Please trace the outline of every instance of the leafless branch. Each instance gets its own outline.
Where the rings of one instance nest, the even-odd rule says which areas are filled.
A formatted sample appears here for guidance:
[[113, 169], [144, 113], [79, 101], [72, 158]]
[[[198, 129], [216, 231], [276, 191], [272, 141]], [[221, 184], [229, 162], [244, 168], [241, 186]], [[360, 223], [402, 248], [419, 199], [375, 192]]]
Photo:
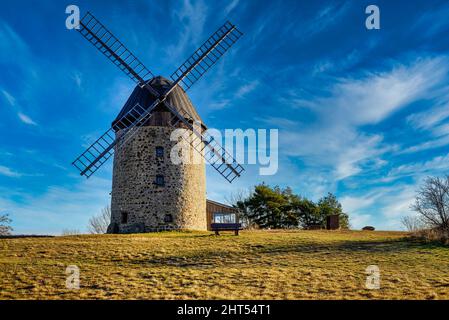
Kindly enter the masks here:
[[91, 218], [89, 221], [88, 229], [90, 234], [105, 234], [110, 223], [111, 219], [111, 210], [110, 206], [106, 206], [108, 207], [103, 208], [100, 214]]
[[434, 177], [427, 177], [424, 183], [418, 191], [415, 201], [411, 208], [418, 213], [424, 224], [432, 228], [437, 228], [448, 231], [449, 229], [449, 175], [444, 178]]
[[12, 229], [9, 225], [10, 222], [11, 224], [11, 220], [8, 215], [8, 214], [0, 214], [0, 235], [10, 235], [12, 230]]

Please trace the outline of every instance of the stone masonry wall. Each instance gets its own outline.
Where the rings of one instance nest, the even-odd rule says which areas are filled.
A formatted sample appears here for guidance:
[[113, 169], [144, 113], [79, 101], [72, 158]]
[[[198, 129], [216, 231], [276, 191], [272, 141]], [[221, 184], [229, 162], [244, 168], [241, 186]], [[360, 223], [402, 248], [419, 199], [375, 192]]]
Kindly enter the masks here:
[[[206, 230], [206, 187], [205, 164], [173, 164], [170, 158], [170, 150], [177, 143], [170, 141], [171, 128], [160, 126], [148, 126], [140, 128], [133, 138], [120, 150], [115, 150], [111, 207], [112, 215], [111, 223], [108, 233], [135, 233], [156, 231], [163, 229], [178, 228], [196, 230]], [[155, 185], [156, 175], [164, 175], [165, 186]], [[156, 157], [156, 147], [164, 147], [164, 154], [162, 158]], [[127, 215], [127, 223], [122, 223], [123, 215]]]

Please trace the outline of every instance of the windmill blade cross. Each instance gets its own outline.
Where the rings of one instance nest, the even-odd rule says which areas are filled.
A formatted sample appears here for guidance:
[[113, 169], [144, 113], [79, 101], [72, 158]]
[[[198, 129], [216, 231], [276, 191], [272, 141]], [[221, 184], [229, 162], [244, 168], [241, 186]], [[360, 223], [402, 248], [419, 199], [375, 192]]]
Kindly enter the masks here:
[[[182, 135], [182, 138], [186, 141], [207, 161], [211, 164], [213, 168], [217, 171], [231, 184], [235, 178], [240, 177], [244, 170], [244, 169], [236, 160], [207, 133], [200, 132], [186, 119], [194, 119], [184, 108], [177, 111], [175, 107], [165, 100], [163, 102], [172, 113], [176, 119], [176, 121], [170, 121], [170, 124], [174, 129], [180, 121], [189, 128], [191, 132], [188, 139]], [[207, 148], [209, 151], [205, 156], [203, 152]]]
[[[152, 110], [161, 102], [157, 99], [147, 110], [138, 104], [137, 104], [127, 113], [121, 118], [108, 130], [82, 153], [72, 164], [80, 171], [80, 175], [84, 175], [87, 179], [98, 170], [113, 154], [115, 149], [119, 149], [134, 136], [138, 128], [146, 123], [152, 116]], [[115, 136], [115, 132], [122, 129], [123, 133], [119, 136]]]
[[194, 52], [171, 76], [171, 78], [174, 82], [172, 87], [166, 94], [170, 93], [171, 90], [178, 85], [181, 85], [185, 91], [186, 91], [208, 71], [224, 54], [243, 34], [231, 23], [228, 21], [221, 27]]
[[[243, 34], [229, 21], [222, 26], [193, 53], [171, 76], [173, 83], [162, 95], [148, 83], [154, 76], [135, 55], [130, 52], [104, 25], [89, 12], [81, 19], [79, 33], [131, 79], [142, 88], [146, 88], [156, 99], [149, 108], [145, 108], [137, 104], [78, 157], [72, 164], [79, 169], [81, 174], [88, 178], [94, 173], [113, 155], [114, 151], [118, 149], [134, 136], [140, 126], [144, 125], [152, 115], [151, 113], [158, 104], [163, 103], [173, 113], [175, 121], [169, 124], [174, 127], [181, 121], [191, 130], [190, 144], [230, 183], [245, 170], [233, 157], [206, 133], [198, 132], [187, 119], [194, 119], [182, 107], [178, 112], [167, 100], [168, 95], [179, 85], [186, 91], [208, 71]], [[207, 148], [210, 152], [205, 156], [202, 152]], [[115, 133], [119, 130], [123, 131], [118, 137]]]
[[86, 39], [115, 65], [126, 74], [129, 78], [142, 87], [146, 87], [153, 94], [158, 97], [160, 95], [144, 80], [146, 79], [154, 77], [153, 73], [132, 53], [94, 16], [88, 11], [85, 16], [80, 21], [80, 27], [78, 30], [82, 36]]

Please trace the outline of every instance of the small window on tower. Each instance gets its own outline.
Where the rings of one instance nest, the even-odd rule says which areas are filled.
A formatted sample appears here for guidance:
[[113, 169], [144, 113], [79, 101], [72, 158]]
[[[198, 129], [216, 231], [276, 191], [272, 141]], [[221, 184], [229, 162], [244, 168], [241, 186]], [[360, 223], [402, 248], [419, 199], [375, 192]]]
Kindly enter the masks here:
[[121, 222], [122, 224], [126, 224], [128, 221], [128, 213], [124, 211], [122, 211], [121, 214]]
[[156, 178], [155, 184], [159, 186], [164, 186], [165, 184], [165, 180], [163, 175], [157, 175]]
[[162, 147], [156, 147], [156, 157], [161, 158], [164, 156], [164, 148]]
[[173, 222], [173, 216], [170, 214], [166, 214], [164, 218], [164, 222], [166, 223], [170, 223]]

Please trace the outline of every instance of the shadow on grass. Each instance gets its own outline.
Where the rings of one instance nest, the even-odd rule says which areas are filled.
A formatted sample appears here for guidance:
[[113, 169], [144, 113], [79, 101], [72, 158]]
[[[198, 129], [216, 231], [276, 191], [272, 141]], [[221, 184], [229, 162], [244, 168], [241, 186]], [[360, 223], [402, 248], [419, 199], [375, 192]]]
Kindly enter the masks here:
[[434, 243], [424, 243], [411, 238], [406, 237], [404, 238], [378, 241], [374, 240], [370, 241], [340, 241], [329, 243], [318, 243], [310, 242], [284, 245], [272, 244], [243, 244], [236, 244], [242, 250], [227, 250], [225, 247], [219, 250], [211, 250], [195, 251], [188, 254], [179, 255], [173, 254], [167, 256], [135, 259], [129, 262], [135, 264], [153, 266], [164, 266], [186, 268], [199, 268], [203, 269], [219, 267], [237, 267], [257, 262], [264, 256], [272, 259], [281, 256], [297, 254], [302, 259], [308, 259], [303, 255], [309, 255], [312, 257], [333, 255], [334, 256], [342, 256], [359, 253], [386, 253], [384, 254], [412, 251], [418, 254], [432, 254], [431, 249], [439, 248], [440, 246]]
[[431, 249], [442, 248], [441, 244], [435, 242], [431, 243], [427, 243], [410, 237], [403, 237], [403, 238], [384, 240], [353, 240], [355, 241], [347, 240], [340, 241], [333, 243], [316, 243], [318, 244], [311, 243], [295, 245], [267, 246], [269, 247], [261, 250], [262, 253], [281, 252], [288, 253], [297, 251], [303, 253], [318, 253], [331, 251], [344, 254], [349, 253], [365, 252], [370, 253], [378, 252], [379, 253], [398, 253], [406, 251], [424, 249]]

